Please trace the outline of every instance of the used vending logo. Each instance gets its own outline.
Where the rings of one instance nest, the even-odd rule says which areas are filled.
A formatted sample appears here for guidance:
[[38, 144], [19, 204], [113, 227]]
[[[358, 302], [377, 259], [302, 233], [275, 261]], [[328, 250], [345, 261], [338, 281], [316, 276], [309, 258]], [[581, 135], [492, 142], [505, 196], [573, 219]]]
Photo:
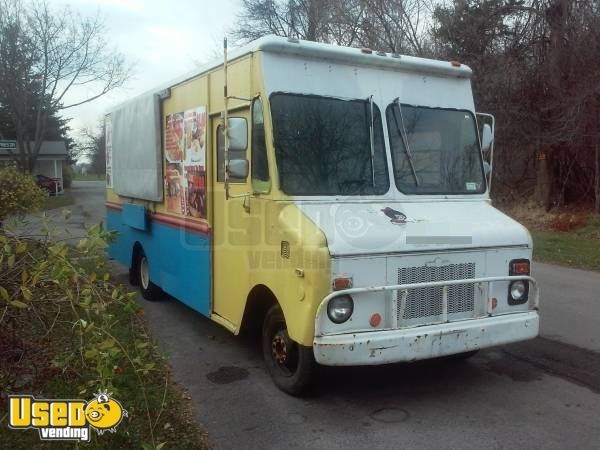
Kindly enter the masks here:
[[111, 394], [101, 390], [89, 403], [83, 400], [56, 400], [36, 399], [32, 396], [9, 396], [9, 427], [13, 429], [38, 429], [41, 440], [74, 440], [90, 442], [90, 428], [94, 428], [98, 434], [102, 435], [105, 431], [115, 432], [123, 418], [128, 416], [127, 412], [117, 400], [111, 398]]

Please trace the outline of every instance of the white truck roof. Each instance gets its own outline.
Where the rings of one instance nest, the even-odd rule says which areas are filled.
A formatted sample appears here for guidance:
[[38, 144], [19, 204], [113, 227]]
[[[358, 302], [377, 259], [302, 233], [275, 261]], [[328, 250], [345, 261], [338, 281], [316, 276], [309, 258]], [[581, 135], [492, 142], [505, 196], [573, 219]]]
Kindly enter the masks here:
[[354, 65], [380, 67], [394, 70], [418, 72], [436, 75], [466, 78], [470, 78], [472, 72], [470, 68], [463, 64], [455, 66], [450, 62], [375, 51], [376, 50], [365, 51], [359, 48], [345, 47], [336, 45], [297, 40], [273, 36], [267, 36], [250, 44], [255, 46], [254, 51], [260, 51], [285, 54], [306, 58], [314, 58]]
[[[457, 66], [448, 61], [444, 61], [375, 51], [368, 53], [359, 48], [345, 47], [332, 44], [320, 43], [269, 35], [251, 42], [228, 52], [228, 60], [232, 61], [253, 52], [259, 51], [294, 56], [302, 58], [326, 60], [343, 64], [373, 67], [391, 70], [414, 72], [447, 77], [470, 78], [473, 71], [466, 65], [462, 64]], [[158, 93], [168, 88], [178, 85], [212, 70], [222, 65], [223, 59], [212, 61], [195, 69], [191, 72], [172, 80], [109, 109], [107, 113], [120, 109], [124, 105], [137, 98]]]

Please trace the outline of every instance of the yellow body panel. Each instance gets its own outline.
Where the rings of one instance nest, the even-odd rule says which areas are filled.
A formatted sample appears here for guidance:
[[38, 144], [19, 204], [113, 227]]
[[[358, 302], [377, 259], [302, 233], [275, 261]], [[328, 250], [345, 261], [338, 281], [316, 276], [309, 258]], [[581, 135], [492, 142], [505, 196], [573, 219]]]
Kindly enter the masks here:
[[[216, 164], [213, 164], [213, 212], [214, 262], [213, 267], [214, 295], [213, 299], [215, 319], [220, 322], [224, 319], [238, 331], [242, 321], [248, 295], [255, 286], [264, 285], [273, 292], [284, 312], [290, 337], [303, 345], [311, 346], [314, 334], [314, 319], [318, 304], [329, 291], [329, 255], [324, 236], [318, 228], [304, 216], [298, 208], [277, 189], [277, 174], [272, 139], [267, 138], [267, 146], [270, 176], [272, 181], [270, 192], [261, 194], [252, 192], [251, 176], [243, 183], [230, 183], [230, 194], [234, 196], [250, 195], [245, 197], [225, 199], [224, 184], [216, 181]], [[249, 98], [260, 97], [264, 106], [265, 136], [273, 136], [267, 98], [264, 94], [259, 54], [254, 53], [250, 67], [232, 64], [228, 76], [229, 95]], [[230, 117], [245, 117], [251, 129], [250, 103], [247, 107], [241, 102], [230, 101], [237, 107], [230, 108]], [[216, 159], [216, 134], [218, 118], [213, 117], [211, 155]], [[290, 242], [290, 259], [281, 257], [281, 241]], [[219, 82], [223, 82], [219, 72], [214, 78]], [[246, 156], [251, 161], [251, 147]], [[249, 132], [248, 143], [253, 138]]]
[[[263, 243], [252, 247], [247, 256], [252, 259], [250, 286], [265, 285], [274, 293], [283, 310], [290, 337], [303, 345], [311, 346], [314, 335], [314, 322], [318, 304], [330, 290], [329, 255], [327, 244], [324, 235], [296, 206], [293, 202], [271, 200], [258, 198], [251, 201], [251, 212], [258, 226], [252, 233], [253, 239], [261, 239]], [[281, 241], [289, 242], [289, 259], [281, 256]]]

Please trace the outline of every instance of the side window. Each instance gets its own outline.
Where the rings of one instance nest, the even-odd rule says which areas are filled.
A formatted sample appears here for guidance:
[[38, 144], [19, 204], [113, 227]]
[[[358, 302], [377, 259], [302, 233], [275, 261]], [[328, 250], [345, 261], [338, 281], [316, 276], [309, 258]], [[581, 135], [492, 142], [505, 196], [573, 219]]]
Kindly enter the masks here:
[[263, 106], [259, 98], [254, 98], [252, 106], [252, 130], [251, 161], [252, 183], [253, 189], [258, 192], [268, 192], [270, 189], [270, 182], [264, 125]]
[[[216, 138], [217, 148], [217, 182], [225, 182], [224, 167], [224, 136], [223, 129], [222, 125], [219, 125], [216, 132], [217, 134]], [[229, 151], [229, 159], [246, 159], [245, 151]], [[230, 177], [229, 182], [232, 183], [244, 183], [247, 179], [241, 178]]]

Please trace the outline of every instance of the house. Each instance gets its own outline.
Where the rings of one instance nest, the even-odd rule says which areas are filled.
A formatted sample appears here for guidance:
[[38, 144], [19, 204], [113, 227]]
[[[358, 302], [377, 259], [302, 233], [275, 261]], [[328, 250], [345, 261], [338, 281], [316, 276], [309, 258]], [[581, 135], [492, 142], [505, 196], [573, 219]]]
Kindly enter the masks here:
[[[43, 141], [33, 172], [34, 175], [42, 175], [60, 180], [60, 186], [63, 186], [63, 165], [68, 159], [68, 152], [67, 147], [64, 141]], [[17, 161], [19, 154], [16, 146], [15, 141], [0, 141], [0, 165], [4, 165], [8, 162]]]
[[84, 176], [87, 175], [90, 170], [91, 164], [83, 162], [78, 162], [76, 166], [75, 167], [75, 171], [76, 173]]

